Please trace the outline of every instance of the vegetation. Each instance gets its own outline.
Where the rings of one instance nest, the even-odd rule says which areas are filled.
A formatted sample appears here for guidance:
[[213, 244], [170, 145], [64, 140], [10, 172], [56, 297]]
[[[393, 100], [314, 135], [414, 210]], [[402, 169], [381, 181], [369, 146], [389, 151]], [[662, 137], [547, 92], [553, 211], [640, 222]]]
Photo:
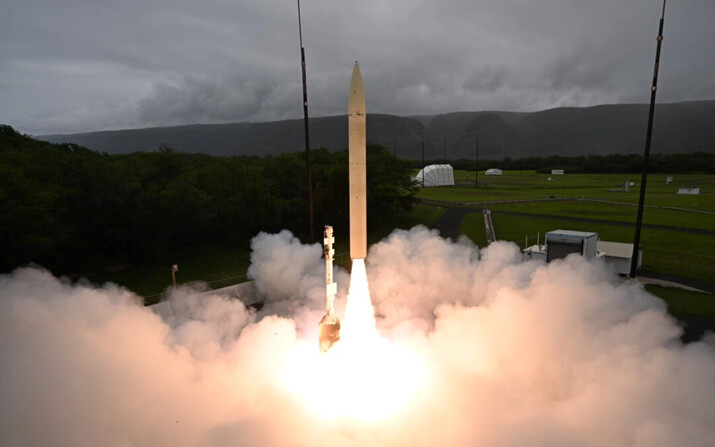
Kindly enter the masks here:
[[[198, 154], [179, 154], [163, 144], [154, 151], [110, 156], [71, 144], [49, 144], [20, 135], [7, 125], [0, 128], [0, 272], [33, 262], [50, 268], [54, 273], [122, 284], [153, 301], [170, 282], [170, 264], [179, 263], [178, 282], [203, 281], [217, 288], [243, 279], [249, 262], [249, 240], [260, 231], [275, 232], [287, 227], [305, 241], [309, 241], [304, 156], [302, 152], [263, 157], [216, 157]], [[606, 172], [557, 176], [537, 171], [541, 162], [509, 160], [521, 169], [498, 176], [479, 175], [479, 188], [474, 188], [474, 171], [455, 170], [456, 186], [420, 189], [417, 198], [444, 203], [440, 206], [414, 205], [415, 191], [409, 179], [413, 174], [409, 162], [399, 161], [382, 146], [368, 145], [369, 243], [380, 241], [395, 228], [409, 228], [420, 223], [432, 227], [450, 203], [474, 204], [474, 212], [467, 215], [460, 230], [482, 247], [485, 241], [481, 208], [487, 206], [492, 210], [498, 238], [522, 245], [536, 243], [536, 236], [557, 228], [598, 232], [604, 240], [632, 241], [640, 175], [630, 173]], [[710, 282], [715, 250], [715, 239], [707, 232], [715, 228], [715, 194], [715, 176], [706, 173], [709, 154], [701, 158], [701, 173], [673, 174], [674, 182], [666, 183], [666, 172], [649, 176], [643, 236], [645, 269]], [[336, 226], [336, 262], [348, 266], [347, 152], [311, 151], [314, 184], [316, 239], [324, 222]], [[567, 160], [550, 157], [544, 166], [565, 166], [599, 157], [584, 157]], [[704, 194], [693, 196], [674, 194], [684, 184], [702, 186]], [[612, 192], [622, 188], [627, 180], [637, 182], [629, 191]]]
[[669, 312], [674, 315], [690, 315], [715, 318], [715, 299], [709, 294], [653, 284], [647, 284], [645, 287], [647, 291], [663, 299], [667, 304]]
[[[465, 171], [456, 171], [455, 176], [457, 185], [453, 187], [427, 188], [421, 189], [417, 197], [446, 204], [470, 204], [475, 209], [463, 221], [460, 231], [481, 246], [485, 243], [484, 227], [481, 209], [487, 206], [491, 211], [498, 238], [514, 242], [521, 246], [535, 244], [539, 234], [542, 244], [545, 232], [558, 229], [598, 232], [601, 239], [629, 243], [633, 241], [639, 191], [640, 176], [631, 174], [597, 174], [559, 175], [541, 174], [532, 171], [505, 171], [503, 176], [479, 176], [479, 188], [474, 188], [473, 179], [468, 183]], [[715, 176], [704, 174], [673, 174], [674, 182], [667, 183], [664, 174], [654, 174], [649, 177], [641, 238], [644, 251], [643, 270], [713, 283], [711, 270], [715, 262], [715, 238], [712, 233], [715, 227]], [[676, 195], [678, 186], [683, 184], [697, 184], [703, 188], [700, 195]], [[627, 193], [622, 189], [627, 180], [636, 181]]]
[[[234, 247], [246, 251], [251, 238], [260, 231], [275, 232], [285, 228], [308, 240], [308, 211], [304, 156], [301, 152], [269, 157], [215, 157], [198, 154], [181, 154], [162, 144], [156, 151], [117, 155], [102, 154], [73, 144], [54, 144], [38, 141], [19, 134], [7, 125], [0, 128], [0, 246], [0, 271], [8, 271], [20, 265], [35, 262], [58, 274], [105, 275], [93, 271], [97, 264], [109, 266], [117, 273], [134, 265], [152, 266], [178, 262], [172, 260], [203, 247]], [[371, 220], [378, 222], [390, 216], [411, 211], [415, 192], [410, 179], [410, 169], [406, 162], [399, 161], [381, 146], [369, 145], [367, 149], [368, 165], [368, 204]], [[331, 223], [346, 235], [348, 222], [348, 169], [347, 152], [330, 153], [323, 148], [311, 151], [313, 174], [316, 223]]]
[[[555, 155], [544, 157], [529, 157], [514, 159], [507, 157], [500, 159], [486, 159], [482, 160], [468, 159], [450, 160], [449, 163], [456, 169], [474, 172], [475, 166], [482, 171], [492, 168], [497, 167], [503, 170], [517, 171], [522, 170], [534, 170], [539, 173], [548, 174], [554, 169], [562, 169], [569, 173], [633, 173], [642, 172], [642, 162], [643, 158], [641, 154], [612, 154], [608, 155], [595, 155], [563, 156]], [[694, 152], [670, 154], [654, 153], [649, 156], [649, 173], [691, 173], [695, 172], [710, 173], [715, 173], [715, 153], [707, 152]], [[444, 164], [444, 160], [429, 160], [424, 164]], [[413, 167], [418, 168], [422, 166], [421, 162], [413, 161]]]

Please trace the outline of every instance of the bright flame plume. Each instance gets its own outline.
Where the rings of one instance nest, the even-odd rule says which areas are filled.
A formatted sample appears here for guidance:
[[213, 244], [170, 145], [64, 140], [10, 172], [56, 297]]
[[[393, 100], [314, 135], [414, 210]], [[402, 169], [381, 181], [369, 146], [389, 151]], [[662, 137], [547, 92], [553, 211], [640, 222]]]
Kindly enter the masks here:
[[314, 342], [302, 343], [288, 356], [283, 374], [284, 384], [303, 400], [309, 409], [326, 419], [351, 418], [366, 421], [375, 421], [387, 418], [406, 405], [424, 383], [426, 378], [426, 367], [418, 356], [380, 336], [376, 330], [374, 312], [369, 292], [364, 260], [356, 259], [353, 263], [350, 287], [341, 332], [341, 339], [326, 354], [319, 353]]

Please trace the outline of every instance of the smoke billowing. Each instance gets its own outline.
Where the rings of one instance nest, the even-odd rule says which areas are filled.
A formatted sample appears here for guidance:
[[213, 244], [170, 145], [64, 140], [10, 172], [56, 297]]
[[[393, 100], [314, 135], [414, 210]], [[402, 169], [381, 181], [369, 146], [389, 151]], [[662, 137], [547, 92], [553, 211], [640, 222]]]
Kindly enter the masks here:
[[[715, 446], [715, 345], [711, 340], [683, 345], [679, 340], [680, 330], [660, 300], [647, 294], [639, 284], [618, 279], [602, 264], [574, 256], [552, 264], [521, 263], [517, 247], [501, 242], [480, 250], [466, 241], [452, 243], [419, 226], [411, 231], [398, 231], [370, 249], [367, 270], [379, 328], [385, 336], [422, 357], [428, 369], [425, 385], [404, 410], [378, 421], [322, 420], [284, 385], [285, 359], [308, 344], [317, 349], [317, 323], [324, 310], [322, 283], [324, 272], [319, 245], [303, 246], [287, 232], [255, 238], [251, 274], [268, 304], [257, 313], [226, 297], [197, 294], [181, 287], [156, 312], [142, 306], [140, 298], [116, 286], [71, 285], [38, 268], [22, 268], [0, 279], [0, 445], [145, 446], [247, 445], [252, 446], [432, 446], [436, 445], [543, 446]], [[347, 273], [339, 272], [338, 314], [342, 316], [347, 288]], [[341, 389], [326, 390], [341, 399]]]

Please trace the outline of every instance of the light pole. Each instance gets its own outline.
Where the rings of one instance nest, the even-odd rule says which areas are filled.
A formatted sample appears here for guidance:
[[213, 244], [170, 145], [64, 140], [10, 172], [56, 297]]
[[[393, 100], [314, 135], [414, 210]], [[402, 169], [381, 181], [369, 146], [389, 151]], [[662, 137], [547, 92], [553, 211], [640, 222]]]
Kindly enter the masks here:
[[635, 278], [637, 271], [641, 229], [646, 187], [648, 165], [654, 114], [655, 103], [661, 47], [663, 36], [664, 14], [665, 10], [666, 0], [663, 1], [662, 13], [659, 24], [659, 30], [657, 38], [657, 46], [653, 78], [651, 89], [651, 96], [647, 131], [644, 154], [639, 200], [633, 250], [631, 262], [630, 277]]
[[478, 158], [479, 152], [479, 140], [477, 136], [476, 140], [475, 155], [475, 188], [478, 188], [478, 172], [479, 168], [478, 166], [478, 162], [479, 156]]
[[297, 0], [298, 10], [299, 37], [301, 53], [302, 79], [303, 102], [304, 122], [305, 147], [306, 157], [306, 169], [309, 209], [309, 232], [311, 243], [314, 239], [313, 204], [312, 181], [310, 153], [308, 107], [306, 73], [306, 69], [305, 52], [302, 39], [302, 28], [300, 6], [300, 0]]

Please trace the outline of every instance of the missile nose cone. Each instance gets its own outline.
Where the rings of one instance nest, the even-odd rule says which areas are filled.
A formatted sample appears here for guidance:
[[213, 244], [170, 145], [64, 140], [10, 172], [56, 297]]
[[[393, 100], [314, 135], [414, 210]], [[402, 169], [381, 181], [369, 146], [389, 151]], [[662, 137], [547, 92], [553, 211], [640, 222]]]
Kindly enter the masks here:
[[365, 99], [363, 83], [360, 68], [357, 61], [354, 66], [350, 84], [349, 107], [349, 115], [353, 115], [364, 116], [365, 112]]

